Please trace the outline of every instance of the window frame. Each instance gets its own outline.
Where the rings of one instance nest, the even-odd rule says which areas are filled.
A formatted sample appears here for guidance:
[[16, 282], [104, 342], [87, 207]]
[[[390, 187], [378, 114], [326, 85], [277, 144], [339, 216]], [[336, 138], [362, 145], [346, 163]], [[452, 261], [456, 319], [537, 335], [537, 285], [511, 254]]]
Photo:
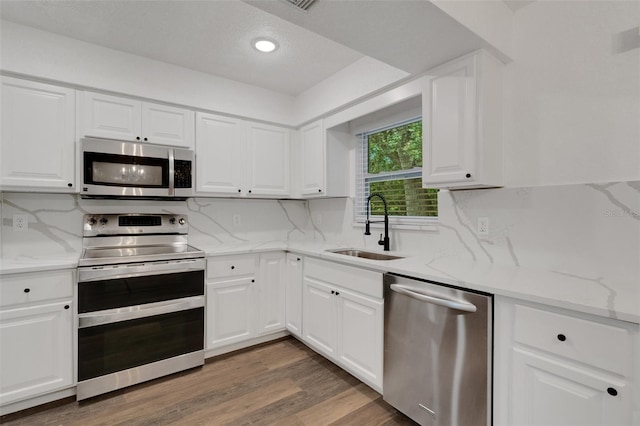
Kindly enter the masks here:
[[[411, 117], [393, 122], [389, 124], [364, 131], [356, 134], [355, 171], [355, 195], [353, 215], [354, 226], [364, 226], [366, 219], [366, 198], [369, 194], [369, 187], [368, 183], [389, 180], [388, 177], [422, 178], [423, 167], [414, 167], [413, 169], [390, 172], [384, 172], [373, 175], [369, 175], [365, 171], [368, 166], [368, 136], [377, 133], [397, 127], [416, 122], [422, 121], [422, 117], [413, 115]], [[430, 229], [432, 225], [437, 224], [438, 216], [397, 216], [389, 215], [389, 224], [397, 228], [418, 229]], [[377, 220], [382, 220], [384, 215], [370, 215], [370, 219]], [[371, 227], [379, 227], [372, 224]]]

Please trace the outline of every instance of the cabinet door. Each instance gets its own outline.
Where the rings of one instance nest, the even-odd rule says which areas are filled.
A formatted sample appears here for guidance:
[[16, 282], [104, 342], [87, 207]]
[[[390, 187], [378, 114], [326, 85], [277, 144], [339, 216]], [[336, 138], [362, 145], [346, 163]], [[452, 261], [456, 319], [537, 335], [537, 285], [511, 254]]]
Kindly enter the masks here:
[[70, 301], [53, 303], [9, 310], [0, 311], [0, 404], [5, 404], [72, 386], [73, 382], [73, 312]]
[[477, 167], [476, 152], [477, 137], [476, 130], [476, 82], [474, 58], [472, 57], [440, 68], [428, 80], [427, 87], [423, 96], [423, 186], [428, 187], [432, 184], [463, 182], [475, 180]]
[[302, 168], [301, 173], [302, 177], [302, 195], [322, 195], [326, 192], [325, 181], [325, 162], [324, 135], [322, 121], [318, 121], [305, 127], [300, 130], [301, 144]]
[[196, 119], [196, 189], [197, 193], [213, 193], [235, 195], [240, 195], [243, 191], [243, 178], [245, 171], [245, 126], [243, 120], [197, 112]]
[[378, 390], [382, 390], [383, 346], [383, 301], [369, 298], [338, 288], [337, 303], [337, 333], [338, 337], [337, 352], [339, 362], [354, 374]]
[[246, 340], [255, 336], [255, 313], [256, 309], [255, 292], [255, 278], [243, 278], [241, 279], [207, 284], [206, 304], [207, 316], [206, 332], [207, 336], [206, 346], [207, 350]]
[[266, 195], [289, 196], [289, 166], [290, 162], [289, 153], [289, 129], [255, 123], [248, 123], [248, 185], [247, 194], [252, 195]]
[[288, 252], [286, 260], [286, 264], [285, 317], [287, 330], [296, 336], [301, 337], [302, 333], [302, 260], [300, 256]]
[[524, 426], [551, 425], [563, 426], [568, 425], [598, 425], [619, 426], [631, 424], [631, 400], [630, 389], [622, 379], [618, 378], [607, 380], [605, 375], [591, 373], [578, 364], [570, 361], [562, 362], [515, 348], [513, 352], [513, 359], [511, 423]]
[[2, 153], [1, 166], [1, 179], [0, 184], [4, 187], [36, 188], [40, 190], [75, 190], [75, 90], [7, 77], [2, 77], [2, 124], [0, 149]]
[[81, 106], [82, 110], [81, 129], [81, 136], [87, 136], [116, 139], [131, 141], [138, 141], [142, 140], [141, 123], [141, 102], [125, 98], [89, 92], [84, 92]]
[[334, 290], [329, 286], [319, 281], [308, 277], [304, 277], [303, 282], [303, 321], [302, 328], [305, 342], [311, 345], [321, 353], [331, 358], [335, 357], [336, 328], [335, 313], [335, 301]]
[[263, 334], [285, 330], [285, 255], [282, 251], [276, 253], [268, 253], [260, 255], [260, 265], [258, 281], [259, 299], [259, 326], [258, 333]]
[[182, 147], [192, 149], [194, 145], [194, 138], [195, 116], [194, 112], [189, 110], [151, 103], [142, 103], [142, 132], [143, 140], [151, 143]]

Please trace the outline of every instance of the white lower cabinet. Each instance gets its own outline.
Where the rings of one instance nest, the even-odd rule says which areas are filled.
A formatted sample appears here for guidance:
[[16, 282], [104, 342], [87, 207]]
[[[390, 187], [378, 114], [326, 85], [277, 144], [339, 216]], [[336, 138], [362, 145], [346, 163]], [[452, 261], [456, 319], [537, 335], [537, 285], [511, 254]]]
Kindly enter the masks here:
[[285, 304], [285, 325], [287, 330], [292, 334], [298, 337], [302, 337], [302, 299], [303, 261], [301, 256], [289, 252], [286, 257]]
[[207, 350], [239, 342], [255, 336], [254, 319], [256, 312], [252, 307], [256, 306], [255, 278], [241, 278], [215, 283], [207, 283], [207, 294], [206, 298], [207, 314]]
[[73, 386], [73, 367], [74, 363], [72, 285], [73, 271], [54, 271], [47, 273], [19, 274], [3, 276], [1, 292], [3, 306], [0, 310], [0, 402], [2, 406]]
[[303, 280], [303, 339], [321, 353], [331, 358], [335, 357], [336, 349], [336, 324], [335, 289], [336, 288], [327, 283], [323, 283], [312, 278], [306, 277]]
[[260, 255], [259, 284], [258, 288], [259, 294], [259, 315], [258, 334], [266, 334], [285, 329], [285, 256], [284, 252], [274, 252]]
[[640, 376], [638, 357], [638, 325], [497, 297], [496, 301], [495, 336], [495, 424], [531, 426], [546, 425], [605, 425], [609, 426], [638, 425], [640, 421], [640, 404], [638, 396], [638, 380]]
[[284, 292], [285, 268], [285, 252], [273, 252], [259, 255], [250, 254], [210, 257], [207, 262], [206, 307], [206, 351], [229, 347], [229, 351], [237, 348], [232, 345], [250, 341], [255, 338], [265, 336], [285, 330]]
[[383, 354], [383, 325], [382, 274], [375, 272], [330, 262], [307, 258], [304, 265], [302, 323], [303, 341], [378, 391], [382, 392]]

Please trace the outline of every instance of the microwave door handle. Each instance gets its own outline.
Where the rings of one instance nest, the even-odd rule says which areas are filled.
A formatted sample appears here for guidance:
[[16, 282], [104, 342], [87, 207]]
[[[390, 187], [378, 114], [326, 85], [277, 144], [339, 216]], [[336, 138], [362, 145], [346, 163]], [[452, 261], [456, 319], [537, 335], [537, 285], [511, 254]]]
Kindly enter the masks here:
[[476, 306], [470, 303], [464, 301], [445, 299], [436, 296], [425, 292], [417, 292], [416, 289], [404, 287], [403, 285], [393, 284], [389, 288], [393, 291], [407, 296], [424, 302], [433, 304], [456, 310], [473, 313], [477, 310]]
[[168, 152], [169, 158], [169, 191], [168, 195], [170, 196], [174, 196], [175, 194], [175, 182], [174, 184], [175, 176], [175, 169], [174, 164], [175, 158], [173, 149], [169, 149], [169, 154]]

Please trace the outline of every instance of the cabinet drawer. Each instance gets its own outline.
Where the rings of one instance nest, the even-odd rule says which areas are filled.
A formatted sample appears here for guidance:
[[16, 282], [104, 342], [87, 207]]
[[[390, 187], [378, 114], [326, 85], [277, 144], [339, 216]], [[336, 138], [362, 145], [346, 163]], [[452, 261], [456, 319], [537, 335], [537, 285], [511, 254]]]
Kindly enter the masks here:
[[305, 258], [304, 271], [304, 276], [310, 277], [348, 289], [352, 290], [380, 299], [383, 297], [382, 290], [382, 273], [345, 265], [333, 262], [320, 260], [312, 258]]
[[628, 329], [580, 318], [542, 310], [516, 304], [515, 311], [515, 326], [514, 335], [515, 341], [541, 350], [572, 359], [592, 366], [623, 375], [628, 375], [631, 371], [631, 358], [629, 354], [633, 353], [632, 337]]
[[253, 255], [247, 255], [245, 256], [229, 256], [211, 257], [207, 259], [207, 277], [211, 279], [250, 275], [254, 275], [257, 269], [257, 257]]
[[72, 297], [73, 293], [73, 270], [60, 270], [36, 273], [32, 273], [9, 275], [2, 276], [0, 287], [0, 306], [5, 306], [28, 303], [52, 299], [68, 297]]

